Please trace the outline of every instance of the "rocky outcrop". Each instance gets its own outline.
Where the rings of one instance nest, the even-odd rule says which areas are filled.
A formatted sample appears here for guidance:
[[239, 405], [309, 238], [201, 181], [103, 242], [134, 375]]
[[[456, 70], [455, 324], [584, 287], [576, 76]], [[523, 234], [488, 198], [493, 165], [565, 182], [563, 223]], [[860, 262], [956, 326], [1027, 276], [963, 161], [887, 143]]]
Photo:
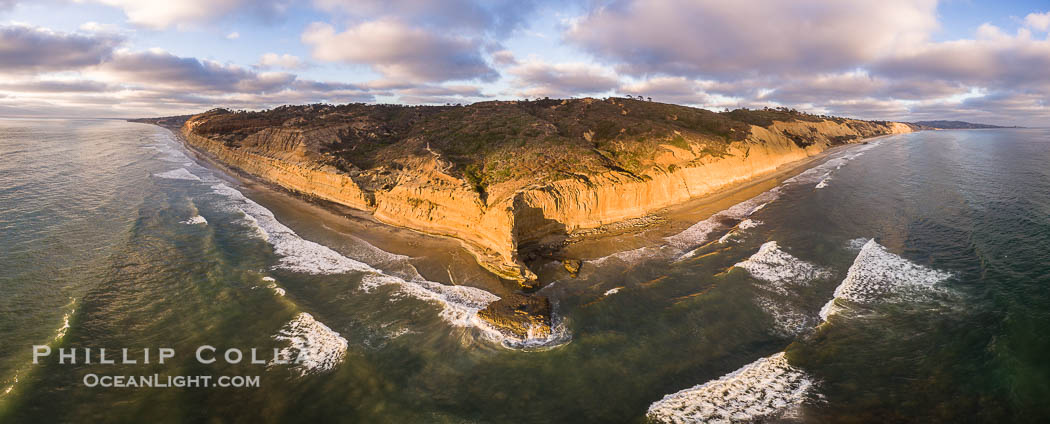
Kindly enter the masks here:
[[545, 339], [551, 335], [551, 305], [547, 296], [527, 295], [516, 293], [503, 297], [499, 300], [490, 304], [478, 312], [478, 317], [490, 327], [510, 338], [521, 340]]
[[[210, 131], [204, 135], [197, 128], [209, 120], [211, 115], [203, 114], [187, 119], [180, 132], [189, 146], [243, 172], [294, 191], [369, 212], [380, 222], [433, 234], [449, 236], [462, 240], [482, 265], [503, 278], [518, 281], [527, 289], [536, 276], [522, 262], [518, 249], [561, 242], [576, 231], [592, 229], [638, 217], [772, 173], [776, 168], [820, 153], [836, 145], [857, 142], [873, 136], [911, 132], [913, 127], [901, 123], [861, 121], [837, 118], [776, 121], [761, 125], [751, 125], [747, 136], [731, 142], [729, 136], [715, 148], [703, 139], [660, 144], [640, 169], [629, 170], [614, 165], [601, 172], [562, 173], [560, 178], [543, 180], [516, 177], [481, 188], [468, 177], [451, 171], [449, 160], [425, 143], [421, 155], [404, 155], [364, 169], [354, 166], [338, 168], [323, 152], [324, 146], [335, 145], [350, 131], [358, 131], [361, 126], [353, 122], [308, 130], [287, 125], [266, 125], [233, 142], [215, 135], [223, 132]], [[595, 135], [590, 130], [581, 136], [588, 144]]]

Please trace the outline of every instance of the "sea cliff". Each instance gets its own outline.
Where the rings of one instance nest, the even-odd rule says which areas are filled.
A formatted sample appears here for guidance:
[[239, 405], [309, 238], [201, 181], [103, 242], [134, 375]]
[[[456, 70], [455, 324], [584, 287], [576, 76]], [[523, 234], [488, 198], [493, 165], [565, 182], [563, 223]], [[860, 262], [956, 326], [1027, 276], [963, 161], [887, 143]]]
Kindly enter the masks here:
[[371, 213], [378, 222], [456, 238], [464, 243], [483, 266], [500, 276], [530, 287], [536, 278], [522, 260], [522, 252], [538, 246], [557, 245], [571, 234], [638, 217], [767, 175], [783, 166], [820, 153], [836, 145], [858, 142], [873, 136], [911, 132], [916, 127], [899, 122], [867, 121], [810, 115], [788, 110], [740, 110], [724, 113], [629, 99], [542, 100], [531, 102], [488, 102], [465, 106], [400, 107], [383, 105], [309, 106], [285, 107], [263, 112], [211, 111], [187, 118], [179, 131], [190, 147], [226, 165], [281, 187]]

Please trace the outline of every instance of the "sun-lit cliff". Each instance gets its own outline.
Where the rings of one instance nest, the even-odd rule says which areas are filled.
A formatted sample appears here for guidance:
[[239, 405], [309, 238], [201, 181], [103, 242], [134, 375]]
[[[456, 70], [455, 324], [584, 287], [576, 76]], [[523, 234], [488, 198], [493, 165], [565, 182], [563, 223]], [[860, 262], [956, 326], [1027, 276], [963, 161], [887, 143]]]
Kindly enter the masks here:
[[815, 116], [786, 110], [739, 110], [721, 113], [680, 106], [623, 98], [485, 102], [466, 106], [326, 105], [292, 106], [257, 112], [214, 110], [188, 118], [180, 131], [190, 146], [229, 166], [294, 191], [369, 212], [383, 223], [462, 239], [486, 269], [529, 287], [535, 276], [522, 261], [522, 252], [534, 247], [558, 243], [572, 233], [637, 217], [774, 172], [777, 167], [820, 153], [830, 147], [880, 135], [913, 131], [908, 124]]

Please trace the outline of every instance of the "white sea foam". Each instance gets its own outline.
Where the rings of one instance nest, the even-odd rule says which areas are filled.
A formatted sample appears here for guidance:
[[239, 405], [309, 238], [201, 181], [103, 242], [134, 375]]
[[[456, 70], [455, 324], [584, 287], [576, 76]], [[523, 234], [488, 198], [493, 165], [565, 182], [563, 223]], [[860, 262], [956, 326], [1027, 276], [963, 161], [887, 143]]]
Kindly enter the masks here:
[[903, 298], [910, 298], [914, 295], [936, 289], [936, 285], [950, 278], [953, 274], [918, 265], [888, 251], [872, 239], [864, 244], [842, 283], [836, 288], [833, 298], [820, 310], [820, 317], [825, 321], [832, 315], [844, 309], [837, 300], [842, 300], [859, 304], [869, 304]]
[[[690, 257], [695, 253], [693, 249], [707, 242], [711, 234], [724, 226], [723, 222], [727, 220], [742, 220], [762, 209], [779, 197], [785, 187], [800, 184], [817, 184], [825, 187], [832, 171], [840, 168], [850, 161], [859, 157], [867, 150], [875, 146], [879, 142], [872, 142], [867, 145], [857, 146], [842, 154], [784, 181], [782, 185], [773, 188], [694, 224], [680, 233], [664, 238], [665, 244], [660, 246], [650, 246], [617, 253], [588, 261], [592, 265], [600, 266], [610, 259], [617, 259], [624, 262], [633, 263], [643, 259], [674, 257], [676, 261]], [[719, 238], [720, 242], [728, 242], [731, 232]]]
[[822, 179], [819, 183], [816, 184], [815, 188], [817, 189], [821, 189], [827, 187], [829, 182], [831, 178], [830, 176], [826, 176], [826, 177]]
[[[740, 222], [737, 226], [738, 229], [745, 230], [754, 228], [762, 224], [762, 222], [748, 218]], [[751, 212], [754, 213], [754, 211]]]
[[851, 250], [860, 251], [864, 246], [871, 239], [867, 238], [858, 238], [849, 240], [847, 244], [847, 248]]
[[763, 244], [755, 254], [734, 266], [748, 271], [752, 277], [770, 283], [768, 288], [782, 294], [790, 294], [789, 284], [804, 284], [814, 279], [826, 278], [830, 275], [830, 271], [824, 268], [797, 258], [780, 249], [776, 241], [770, 241]]
[[789, 364], [783, 352], [762, 358], [716, 380], [671, 394], [652, 404], [647, 411], [647, 416], [654, 421], [674, 423], [723, 423], [751, 421], [775, 417], [794, 407], [800, 406], [813, 383], [805, 372]]
[[172, 145], [163, 141], [158, 141], [157, 143], [149, 145], [141, 146], [145, 149], [150, 149], [161, 153], [159, 159], [168, 162], [186, 162], [190, 159], [175, 147]]
[[303, 312], [298, 315], [288, 323], [274, 336], [275, 340], [288, 342], [288, 346], [280, 350], [279, 354], [282, 359], [292, 362], [293, 367], [303, 376], [311, 373], [331, 371], [342, 362], [347, 350], [348, 342], [336, 332], [314, 318], [311, 314]]
[[665, 238], [666, 242], [680, 251], [694, 247], [707, 241], [710, 233], [723, 226], [722, 221], [729, 220], [743, 220], [764, 207], [770, 202], [779, 197], [781, 190], [778, 186], [745, 201], [739, 203], [704, 220], [697, 223], [678, 234]]
[[873, 142], [872, 144], [861, 146], [857, 146], [846, 152], [830, 159], [821, 164], [811, 168], [785, 181], [788, 184], [811, 184], [816, 183], [818, 188], [822, 188], [827, 186], [827, 182], [831, 179], [832, 172], [840, 169], [849, 162], [863, 155], [865, 151], [877, 145]]
[[[736, 227], [719, 238], [718, 242], [724, 244], [739, 233], [739, 230], [746, 230], [754, 228], [760, 225], [762, 221], [758, 221], [747, 218], [738, 223]], [[688, 256], [692, 256], [694, 252], [690, 252]]]
[[[721, 237], [719, 238], [718, 242], [723, 244], [727, 242], [730, 238], [730, 237], [735, 235], [737, 233], [734, 231], [730, 231], [725, 234]], [[690, 251], [687, 255], [683, 255], [683, 258], [688, 257], [692, 257], [695, 253]]]
[[423, 300], [440, 304], [443, 308], [440, 314], [443, 319], [453, 325], [463, 327], [475, 326], [477, 312], [485, 307], [490, 303], [496, 301], [499, 297], [487, 291], [467, 286], [454, 286], [423, 280], [407, 281], [396, 277], [385, 275], [369, 275], [362, 281], [362, 290], [369, 291], [376, 287], [391, 284], [399, 285], [399, 291], [403, 294]]
[[285, 296], [286, 292], [285, 290], [277, 285], [275, 279], [271, 277], [263, 277], [262, 280], [268, 283], [266, 287], [273, 290], [274, 294], [278, 296]]
[[796, 286], [808, 284], [812, 280], [830, 277], [830, 270], [802, 260], [781, 250], [774, 240], [762, 245], [758, 252], [735, 266], [748, 271], [753, 277], [766, 283], [760, 287], [777, 294], [774, 296], [759, 294], [754, 300], [774, 318], [776, 332], [782, 335], [789, 336], [801, 334], [816, 324], [815, 319], [786, 300], [797, 294]]
[[490, 326], [479, 318], [474, 316], [475, 325], [483, 331], [483, 337], [497, 343], [507, 348], [532, 351], [547, 350], [562, 346], [570, 342], [572, 337], [563, 318], [557, 312], [557, 307], [555, 303], [552, 307], [552, 321], [549, 333], [543, 334], [535, 327], [531, 327], [526, 337], [519, 336], [502, 332]]
[[[422, 279], [412, 268], [402, 274], [412, 273], [415, 278], [404, 278], [386, 273], [363, 262], [349, 258], [323, 245], [301, 238], [292, 230], [278, 221], [271, 211], [246, 197], [237, 190], [223, 184], [212, 185], [213, 192], [226, 197], [237, 205], [236, 209], [243, 213], [247, 222], [257, 231], [260, 237], [272, 245], [276, 254], [281, 257], [275, 268], [310, 274], [334, 274], [354, 272], [366, 274], [362, 277], [361, 288], [366, 293], [379, 286], [394, 284], [398, 286], [400, 294], [435, 303], [442, 307], [441, 318], [453, 326], [478, 328], [486, 338], [512, 345], [517, 342], [506, 337], [496, 338], [477, 316], [477, 312], [500, 298], [482, 289], [459, 285], [447, 285]], [[407, 262], [407, 257], [386, 252], [371, 245], [363, 245], [354, 248], [356, 253], [365, 252], [366, 257], [383, 262]], [[545, 343], [540, 341], [522, 340], [523, 344]]]
[[206, 219], [200, 215], [196, 215], [184, 221], [180, 221], [180, 223], [190, 225], [195, 225], [202, 224], [206, 225], [208, 223]]
[[161, 173], [155, 174], [153, 175], [160, 178], [182, 180], [197, 181], [201, 181], [201, 179], [184, 168], [179, 168], [173, 170]]
[[770, 296], [764, 295], [757, 295], [754, 301], [771, 315], [774, 321], [774, 325], [773, 329], [776, 334], [787, 337], [791, 337], [800, 335], [810, 330], [819, 323], [816, 317], [809, 312], [799, 308], [793, 304], [784, 302], [782, 299], [775, 299]]
[[376, 272], [378, 271], [364, 263], [346, 257], [325, 246], [302, 238], [289, 228], [278, 221], [268, 209], [249, 199], [238, 191], [223, 184], [212, 185], [213, 192], [226, 197], [237, 204], [236, 208], [244, 213], [244, 219], [249, 222], [262, 238], [272, 245], [276, 254], [281, 257], [276, 267], [282, 269], [309, 274], [335, 274], [351, 272]]
[[648, 246], [640, 248], [618, 252], [602, 257], [585, 261], [588, 264], [594, 266], [600, 266], [611, 260], [617, 260], [628, 263], [633, 263], [645, 258], [654, 256], [658, 252], [662, 251], [662, 246]]

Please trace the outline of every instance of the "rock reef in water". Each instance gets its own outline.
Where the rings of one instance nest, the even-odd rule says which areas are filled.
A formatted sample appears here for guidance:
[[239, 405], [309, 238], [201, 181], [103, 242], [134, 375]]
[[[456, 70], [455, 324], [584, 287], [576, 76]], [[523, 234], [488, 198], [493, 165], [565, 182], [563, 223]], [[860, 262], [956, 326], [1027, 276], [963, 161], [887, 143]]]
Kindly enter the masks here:
[[[289, 190], [369, 212], [380, 222], [462, 240], [482, 265], [500, 277], [531, 287], [536, 276], [524, 263], [522, 252], [562, 243], [572, 234], [625, 221], [774, 172], [778, 167], [819, 153], [835, 145], [857, 142], [872, 136], [910, 132], [916, 127], [894, 122], [866, 121], [809, 115], [790, 110], [742, 110], [720, 113], [695, 108], [623, 98], [483, 102], [465, 106], [329, 105], [287, 106], [260, 112], [240, 112], [218, 109], [187, 118], [179, 130], [189, 146], [229, 166]], [[157, 121], [170, 127], [179, 120]]]
[[547, 297], [539, 295], [527, 295], [515, 293], [503, 297], [479, 311], [477, 316], [489, 327], [509, 337], [517, 339], [544, 339], [551, 335], [552, 314], [551, 305]]

